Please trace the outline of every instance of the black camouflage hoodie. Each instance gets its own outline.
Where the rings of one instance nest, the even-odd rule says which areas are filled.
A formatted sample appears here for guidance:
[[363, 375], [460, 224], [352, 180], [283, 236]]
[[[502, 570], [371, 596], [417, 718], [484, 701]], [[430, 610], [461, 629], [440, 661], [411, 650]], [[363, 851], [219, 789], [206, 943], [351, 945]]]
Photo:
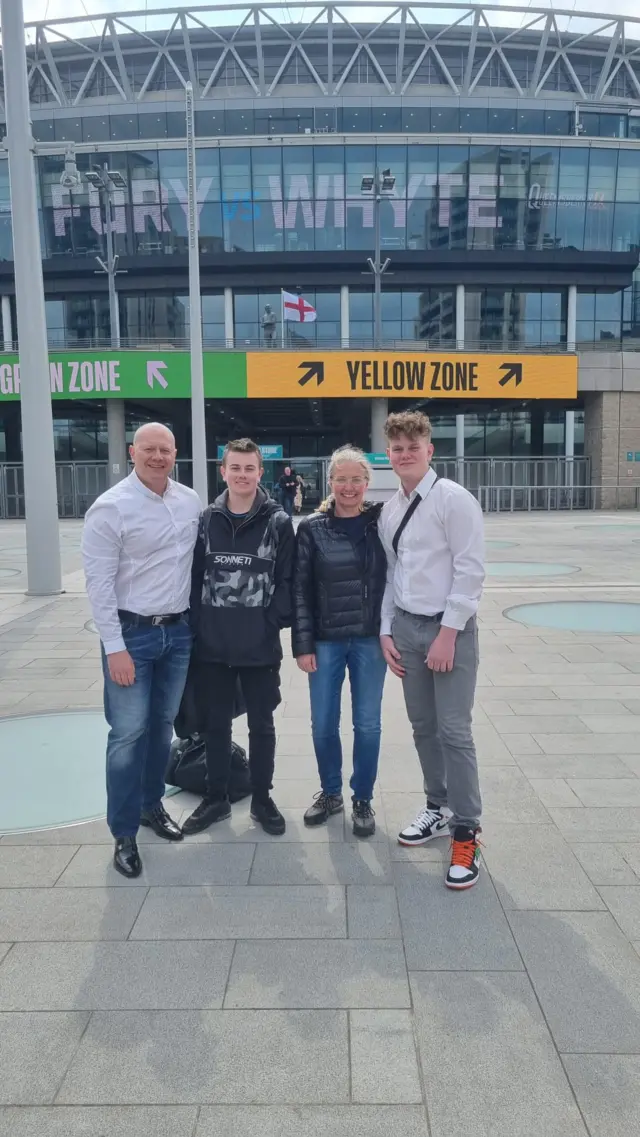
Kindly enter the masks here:
[[293, 526], [285, 511], [259, 486], [253, 506], [246, 518], [239, 522], [228, 510], [228, 490], [224, 492], [202, 513], [194, 555], [191, 600], [191, 617], [195, 638], [195, 658], [202, 661], [223, 663], [230, 666], [266, 666], [278, 663], [282, 658], [279, 630], [290, 625], [292, 613], [291, 586], [294, 544]]

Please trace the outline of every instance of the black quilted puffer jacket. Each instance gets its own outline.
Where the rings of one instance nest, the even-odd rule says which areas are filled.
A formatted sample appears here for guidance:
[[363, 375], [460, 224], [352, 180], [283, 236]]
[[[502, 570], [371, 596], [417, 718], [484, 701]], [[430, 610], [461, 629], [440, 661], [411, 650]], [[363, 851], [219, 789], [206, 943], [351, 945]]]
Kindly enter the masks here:
[[341, 640], [353, 637], [379, 636], [381, 606], [386, 580], [386, 557], [378, 535], [377, 524], [382, 508], [382, 503], [365, 503], [366, 517], [364, 567], [358, 550], [347, 535], [337, 527], [332, 507], [304, 519], [298, 527], [293, 584], [293, 607], [292, 646], [294, 656], [314, 653], [317, 640]]

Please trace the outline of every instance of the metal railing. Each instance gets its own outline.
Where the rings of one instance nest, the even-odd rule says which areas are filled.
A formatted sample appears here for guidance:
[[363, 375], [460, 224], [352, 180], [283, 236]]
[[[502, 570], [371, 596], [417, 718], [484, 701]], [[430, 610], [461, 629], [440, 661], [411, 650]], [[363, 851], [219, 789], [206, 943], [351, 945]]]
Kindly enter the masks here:
[[[295, 333], [287, 337], [283, 345], [279, 336], [271, 343], [260, 337], [251, 338], [215, 336], [207, 335], [205, 330], [203, 334], [203, 348], [207, 351], [261, 352], [272, 351], [339, 351], [343, 350], [366, 351], [374, 350], [374, 337], [321, 337], [317, 339], [312, 335], [308, 338], [302, 333]], [[551, 342], [535, 344], [490, 340], [467, 340], [464, 349], [457, 349], [455, 338], [436, 337], [419, 339], [382, 338], [379, 350], [393, 352], [442, 352], [453, 353], [457, 351], [472, 352], [534, 354], [559, 354], [568, 352], [566, 343]], [[120, 336], [120, 350], [161, 351], [190, 351], [189, 336], [150, 337], [136, 336]], [[67, 336], [49, 341], [50, 352], [63, 351], [93, 352], [114, 350], [110, 337], [79, 337]], [[616, 342], [578, 345], [581, 349], [617, 351], [622, 349], [620, 343]], [[10, 349], [6, 344], [0, 351], [18, 352], [18, 345], [15, 341]], [[635, 341], [638, 346], [634, 348], [624, 344], [624, 350], [640, 350], [640, 341]]]

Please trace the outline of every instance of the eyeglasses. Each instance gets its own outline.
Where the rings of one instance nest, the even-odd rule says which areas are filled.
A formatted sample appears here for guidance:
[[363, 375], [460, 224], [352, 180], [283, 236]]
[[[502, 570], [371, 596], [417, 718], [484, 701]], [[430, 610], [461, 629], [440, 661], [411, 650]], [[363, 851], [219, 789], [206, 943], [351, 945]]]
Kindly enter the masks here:
[[333, 479], [332, 480], [333, 485], [342, 488], [346, 487], [348, 484], [355, 488], [359, 488], [367, 484], [367, 478], [357, 476], [352, 478], [348, 478], [339, 476]]

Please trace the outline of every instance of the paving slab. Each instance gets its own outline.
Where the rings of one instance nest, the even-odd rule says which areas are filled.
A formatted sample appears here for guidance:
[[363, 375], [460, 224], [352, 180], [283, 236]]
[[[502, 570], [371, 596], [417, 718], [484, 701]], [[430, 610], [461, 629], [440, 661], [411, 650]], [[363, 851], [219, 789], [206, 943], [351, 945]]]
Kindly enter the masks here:
[[347, 890], [347, 923], [349, 938], [364, 940], [381, 939], [399, 939], [401, 935], [398, 907], [395, 887], [375, 885], [348, 885]]
[[524, 839], [520, 825], [497, 825], [487, 823], [483, 832], [483, 856], [502, 905], [507, 909], [603, 910], [603, 901], [572, 852], [571, 848], [552, 824], [529, 827]]
[[80, 1041], [89, 1020], [89, 1015], [81, 1012], [67, 1013], [50, 1013], [0, 1014], [0, 1105], [47, 1104], [52, 1102], [69, 1063]]
[[283, 888], [278, 886], [260, 886], [225, 888], [221, 886], [154, 888], [150, 889], [131, 934], [131, 939], [222, 939], [337, 938], [346, 937], [346, 908], [344, 887], [315, 885]]
[[619, 842], [625, 838], [629, 840], [640, 840], [640, 807], [602, 807], [563, 808], [559, 809], [553, 808], [548, 809], [552, 820], [568, 841], [575, 840], [584, 843], [609, 841]]
[[628, 777], [624, 779], [584, 779], [576, 778], [569, 781], [570, 787], [579, 800], [580, 805], [597, 808], [604, 807], [629, 807], [640, 806], [640, 777]]
[[564, 1066], [592, 1137], [627, 1137], [637, 1131], [640, 1114], [640, 1055], [564, 1055], [563, 1060]]
[[[507, 921], [487, 872], [481, 869], [481, 879], [475, 887], [462, 896], [444, 887], [444, 875], [440, 866], [431, 862], [394, 864], [401, 923], [409, 970], [445, 971], [462, 969], [477, 970], [516, 970], [522, 968], [522, 962]], [[473, 935], [469, 935], [469, 927], [473, 927]]]
[[53, 1010], [218, 1008], [222, 1006], [234, 946], [230, 941], [176, 942], [70, 943], [16, 943], [9, 957], [0, 966], [0, 1011]]
[[296, 1137], [399, 1137], [404, 1134], [413, 1137], [429, 1137], [425, 1112], [422, 1106], [414, 1105], [395, 1106], [379, 1105], [373, 1110], [370, 1105], [341, 1105], [287, 1106], [202, 1106], [194, 1137]]
[[581, 844], [572, 842], [571, 847], [574, 854], [580, 862], [585, 872], [594, 885], [640, 885], [640, 874], [636, 874], [633, 870], [632, 864], [626, 861], [621, 851], [612, 844], [602, 843]]
[[6, 889], [0, 891], [0, 926], [3, 935], [14, 941], [91, 940], [125, 940], [130, 933], [145, 897], [145, 891], [137, 888], [127, 889], [93, 888], [78, 889]]
[[640, 878], [636, 878], [635, 886], [603, 886], [598, 890], [607, 907], [625, 935], [631, 940], [640, 940]]
[[529, 974], [557, 1046], [561, 1052], [606, 1053], [640, 1052], [640, 958], [608, 912], [510, 912], [509, 920]]
[[58, 879], [57, 887], [147, 887], [151, 885], [184, 885], [217, 884], [240, 885], [248, 882], [255, 846], [249, 843], [225, 844], [196, 844], [185, 842], [152, 844], [142, 850], [143, 873], [133, 881], [129, 881], [114, 869], [111, 855], [100, 845], [84, 845]]
[[350, 1012], [351, 1069], [352, 1073], [352, 1097], [355, 1102], [366, 1102], [378, 1104], [397, 1103], [422, 1103], [422, 1093], [420, 1077], [415, 1047], [412, 1019], [410, 1011], [396, 1010], [355, 1010]]
[[425, 1074], [426, 1096], [432, 1137], [472, 1133], [479, 1137], [587, 1137], [587, 1132], [526, 974], [449, 972], [411, 974], [418, 1045]]
[[518, 756], [517, 762], [520, 769], [529, 779], [560, 778], [572, 779], [573, 778], [594, 780], [629, 779], [630, 771], [625, 758], [614, 755], [546, 755], [538, 748], [539, 752], [535, 755]]
[[212, 1011], [94, 1012], [56, 1098], [62, 1104], [103, 1104], [296, 1103], [347, 1103], [349, 1093], [348, 1029], [346, 1011], [216, 1010]]
[[54, 885], [77, 851], [77, 845], [63, 848], [48, 849], [32, 847], [9, 848], [0, 844], [0, 888], [9, 888], [46, 887]]
[[168, 1106], [160, 1107], [75, 1107], [53, 1106], [49, 1107], [8, 1107], [0, 1110], [0, 1137], [143, 1137], [193, 1137], [197, 1116], [197, 1108]]
[[571, 788], [570, 784], [563, 778], [529, 778], [529, 783], [544, 806], [549, 807], [578, 807], [583, 804]]
[[290, 843], [286, 845], [263, 844], [257, 847], [250, 878], [251, 885], [289, 884], [294, 885], [308, 884], [383, 884], [391, 882], [391, 863], [386, 842], [361, 841], [355, 843], [329, 843], [307, 846]]

